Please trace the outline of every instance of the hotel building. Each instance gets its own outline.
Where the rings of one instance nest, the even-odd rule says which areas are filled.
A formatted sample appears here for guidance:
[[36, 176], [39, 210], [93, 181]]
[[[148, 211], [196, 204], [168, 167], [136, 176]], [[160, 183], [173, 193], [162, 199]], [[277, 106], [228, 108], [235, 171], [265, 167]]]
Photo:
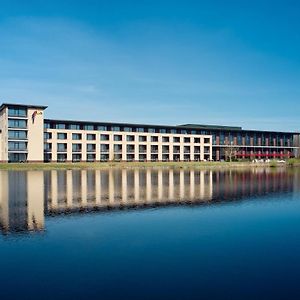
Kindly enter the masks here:
[[82, 161], [197, 161], [226, 159], [227, 149], [234, 149], [236, 157], [245, 159], [262, 158], [287, 158], [299, 156], [299, 133], [287, 132], [262, 131], [244, 130], [240, 127], [214, 126], [189, 124], [173, 126], [116, 123], [44, 119], [44, 112], [47, 106], [41, 106], [3, 103], [0, 107], [0, 162], [57, 162], [71, 161], [75, 162]]

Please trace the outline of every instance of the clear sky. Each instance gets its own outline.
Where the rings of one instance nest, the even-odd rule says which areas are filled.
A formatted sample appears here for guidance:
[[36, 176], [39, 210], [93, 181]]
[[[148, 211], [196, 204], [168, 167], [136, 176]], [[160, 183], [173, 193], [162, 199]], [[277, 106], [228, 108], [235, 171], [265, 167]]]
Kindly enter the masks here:
[[0, 0], [0, 102], [12, 102], [50, 105], [45, 115], [49, 118], [95, 120], [139, 123], [180, 124], [187, 123], [233, 125], [239, 125], [249, 129], [300, 130], [300, 1], [255, 1], [215, 1], [178, 1], [174, 0], [130, 1], [99, 0], [71, 1], [58, 0], [30, 1]]

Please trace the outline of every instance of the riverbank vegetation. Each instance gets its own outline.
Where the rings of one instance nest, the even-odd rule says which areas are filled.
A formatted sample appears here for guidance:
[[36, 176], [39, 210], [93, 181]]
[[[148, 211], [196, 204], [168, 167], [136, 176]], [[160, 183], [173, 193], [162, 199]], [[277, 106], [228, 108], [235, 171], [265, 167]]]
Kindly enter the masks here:
[[268, 162], [255, 162], [255, 163], [247, 161], [231, 162], [161, 162], [79, 162], [73, 163], [69, 162], [57, 163], [0, 163], [0, 170], [37, 170], [72, 169], [96, 169], [119, 168], [154, 168], [158, 167], [171, 168], [233, 168], [260, 167], [300, 167], [300, 159], [289, 159], [286, 163], [277, 161], [276, 160]]

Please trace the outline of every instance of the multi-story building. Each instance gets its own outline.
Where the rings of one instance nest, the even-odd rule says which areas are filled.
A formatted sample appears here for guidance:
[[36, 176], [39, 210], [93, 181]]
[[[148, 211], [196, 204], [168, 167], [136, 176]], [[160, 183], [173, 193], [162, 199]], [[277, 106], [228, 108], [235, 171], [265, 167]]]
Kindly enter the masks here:
[[197, 125], [192, 124], [172, 126], [79, 121], [44, 119], [44, 111], [48, 106], [12, 104], [3, 103], [0, 108], [0, 161], [4, 162], [35, 161], [137, 161], [197, 161], [226, 159], [228, 149], [234, 149], [236, 157], [245, 159], [250, 158], [285, 158], [299, 156], [299, 133], [287, 132], [262, 131], [244, 130], [240, 127]]

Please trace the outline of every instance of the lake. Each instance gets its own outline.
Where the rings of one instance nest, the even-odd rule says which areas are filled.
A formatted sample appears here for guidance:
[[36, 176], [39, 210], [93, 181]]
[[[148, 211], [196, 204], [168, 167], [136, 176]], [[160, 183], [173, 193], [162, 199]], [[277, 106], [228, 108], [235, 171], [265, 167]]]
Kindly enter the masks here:
[[0, 299], [300, 299], [300, 169], [270, 168], [256, 168], [244, 170], [212, 170], [151, 168], [141, 169], [24, 171], [0, 171]]

